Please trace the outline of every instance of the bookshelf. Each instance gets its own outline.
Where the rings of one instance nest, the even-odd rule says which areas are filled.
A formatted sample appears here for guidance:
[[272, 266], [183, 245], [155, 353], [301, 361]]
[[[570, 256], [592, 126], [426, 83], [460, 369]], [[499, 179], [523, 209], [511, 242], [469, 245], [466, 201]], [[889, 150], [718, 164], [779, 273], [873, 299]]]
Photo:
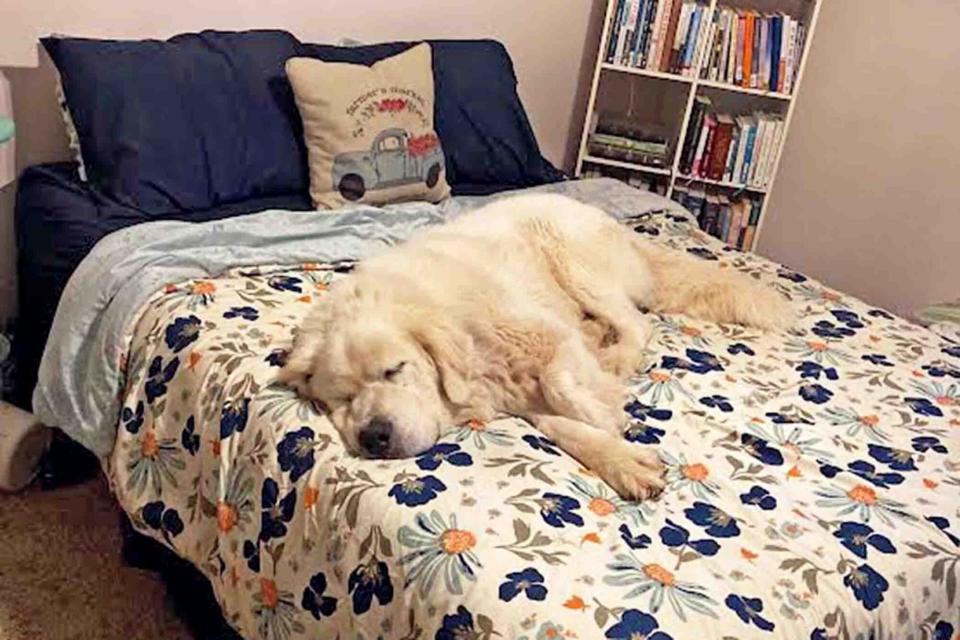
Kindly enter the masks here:
[[[697, 0], [700, 35], [704, 44], [689, 44], [687, 64], [667, 65], [672, 37], [667, 32], [671, 7], [691, 4], [691, 0], [608, 0], [575, 170], [577, 177], [597, 173], [624, 178], [634, 185], [639, 181], [671, 198], [691, 190], [715, 196], [726, 202], [746, 197], [755, 207], [753, 232], [739, 238], [744, 251], [752, 250], [761, 234], [769, 195], [775, 185], [784, 143], [788, 135], [822, 0]], [[737, 176], [735, 148], [731, 148], [722, 174], [708, 176], [702, 171], [691, 171], [685, 148], [689, 135], [694, 155], [699, 136], [707, 134], [691, 121], [706, 108], [715, 115], [748, 116], [755, 122], [776, 122], [775, 135], [765, 139], [767, 148], [757, 175], [744, 181], [738, 178], [751, 175], [746, 168]], [[650, 127], [657, 132], [656, 139], [666, 141], [667, 154], [647, 163], [600, 154], [595, 146], [599, 136], [598, 123], [612, 113], [619, 123], [635, 123], [640, 130]], [[769, 33], [770, 48], [765, 50], [768, 59], [760, 64], [759, 82], [742, 79], [728, 82], [736, 73], [723, 77], [723, 64], [729, 54], [730, 66], [738, 70], [742, 63], [731, 51], [738, 17], [745, 14], [764, 21], [764, 44]], [[802, 25], [802, 44], [790, 51], [787, 74], [774, 60], [778, 50], [786, 51], [786, 25]], [[637, 41], [654, 42], [646, 48], [634, 45], [631, 59], [629, 33], [624, 46], [622, 30], [633, 20], [631, 6], [639, 26], [645, 10], [650, 11], [648, 32], [638, 29]], [[657, 24], [661, 24], [659, 53], [653, 54], [657, 41]], [[754, 44], [753, 55], [765, 52]], [[682, 25], [687, 7], [678, 18]], [[684, 58], [681, 42], [680, 60]]]

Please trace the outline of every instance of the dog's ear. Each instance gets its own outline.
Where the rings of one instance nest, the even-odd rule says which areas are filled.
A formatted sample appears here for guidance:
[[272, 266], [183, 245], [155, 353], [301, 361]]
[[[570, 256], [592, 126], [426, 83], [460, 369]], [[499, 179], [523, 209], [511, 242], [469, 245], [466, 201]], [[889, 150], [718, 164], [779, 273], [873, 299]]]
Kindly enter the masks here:
[[416, 328], [412, 331], [414, 337], [431, 358], [439, 372], [441, 387], [448, 400], [454, 405], [465, 405], [470, 397], [470, 383], [474, 366], [475, 353], [473, 341], [470, 335], [443, 321], [435, 321]]

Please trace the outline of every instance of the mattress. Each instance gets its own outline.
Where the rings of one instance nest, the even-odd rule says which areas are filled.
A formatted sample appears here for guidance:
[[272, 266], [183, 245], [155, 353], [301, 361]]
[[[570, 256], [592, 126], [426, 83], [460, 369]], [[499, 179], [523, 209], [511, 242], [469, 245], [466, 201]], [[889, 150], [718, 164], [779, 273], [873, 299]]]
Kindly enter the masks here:
[[635, 446], [656, 448], [667, 465], [668, 488], [658, 502], [623, 502], [600, 480], [518, 418], [453, 425], [436, 446], [413, 460], [365, 461], [349, 456], [321, 409], [274, 382], [296, 327], [316, 299], [364, 255], [487, 201], [457, 198], [440, 207], [408, 205], [381, 212], [365, 208], [307, 218], [272, 211], [209, 225], [152, 222], [113, 234], [99, 244], [68, 286], [44, 358], [34, 403], [43, 420], [59, 424], [100, 455], [118, 499], [136, 527], [199, 567], [210, 581], [228, 622], [246, 638], [648, 638], [951, 638], [960, 625], [957, 585], [960, 563], [960, 345], [759, 256], [741, 254], [702, 234], [689, 214], [667, 201], [609, 180], [590, 180], [541, 187], [596, 204], [653, 241], [747, 273], [788, 296], [799, 318], [791, 331], [775, 334], [670, 316], [657, 316], [646, 368], [632, 379], [626, 436]]

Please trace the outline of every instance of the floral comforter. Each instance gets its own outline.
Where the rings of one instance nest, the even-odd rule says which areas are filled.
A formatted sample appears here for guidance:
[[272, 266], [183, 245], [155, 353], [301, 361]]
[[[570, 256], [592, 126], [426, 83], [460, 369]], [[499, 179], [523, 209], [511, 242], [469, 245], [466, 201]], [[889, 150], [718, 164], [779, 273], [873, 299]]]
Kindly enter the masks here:
[[660, 211], [628, 223], [657, 241], [752, 274], [789, 296], [800, 318], [791, 332], [773, 335], [675, 317], [659, 317], [647, 368], [634, 379], [627, 438], [638, 447], [656, 447], [668, 465], [669, 488], [657, 503], [622, 502], [606, 485], [517, 419], [454, 426], [438, 445], [414, 460], [372, 462], [351, 458], [318, 408], [273, 382], [296, 324], [335, 278], [348, 277], [349, 263], [235, 270], [215, 279], [173, 282], [150, 299], [131, 332], [119, 435], [108, 466], [116, 493], [139, 530], [162, 541], [198, 566], [210, 580], [229, 622], [248, 639], [284, 640], [306, 638], [513, 638], [730, 639], [735, 638], [952, 639], [960, 629], [960, 346], [762, 258], [735, 252], [702, 235], [687, 216]]

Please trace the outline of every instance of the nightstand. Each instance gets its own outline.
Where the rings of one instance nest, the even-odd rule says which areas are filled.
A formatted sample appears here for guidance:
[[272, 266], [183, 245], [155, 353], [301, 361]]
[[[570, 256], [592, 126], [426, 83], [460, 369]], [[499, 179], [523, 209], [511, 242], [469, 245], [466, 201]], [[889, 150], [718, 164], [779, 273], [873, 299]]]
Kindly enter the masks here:
[[49, 445], [52, 431], [40, 423], [33, 415], [0, 400], [0, 491], [17, 491], [29, 485], [36, 475], [40, 460]]

